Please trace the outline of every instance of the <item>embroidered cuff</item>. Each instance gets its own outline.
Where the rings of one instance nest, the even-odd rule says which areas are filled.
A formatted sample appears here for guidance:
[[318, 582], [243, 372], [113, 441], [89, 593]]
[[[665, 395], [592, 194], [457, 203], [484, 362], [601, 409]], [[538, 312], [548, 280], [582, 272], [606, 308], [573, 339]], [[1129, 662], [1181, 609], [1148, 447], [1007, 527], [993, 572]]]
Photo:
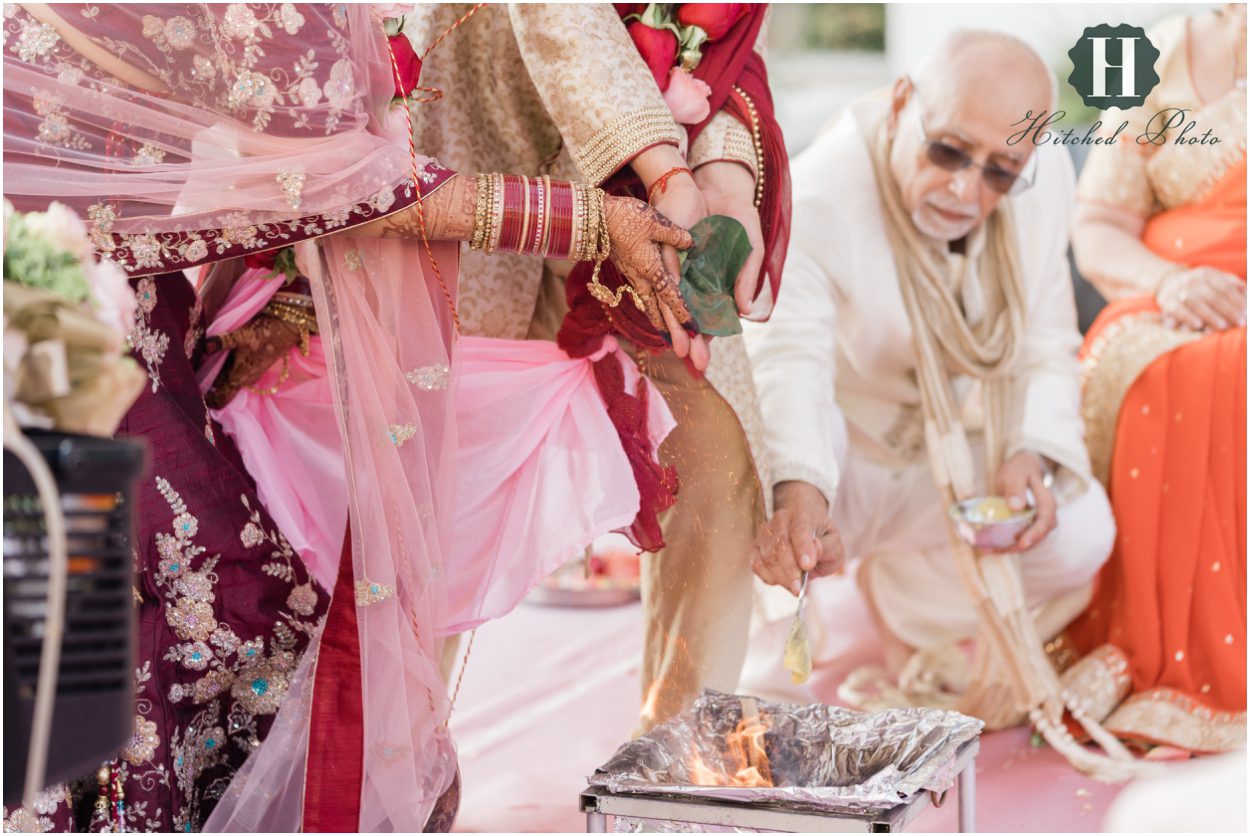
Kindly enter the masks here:
[[721, 110], [695, 140], [688, 156], [689, 165], [693, 169], [717, 161], [733, 161], [745, 166], [755, 179], [758, 175], [753, 140], [749, 129], [727, 112]]
[[582, 174], [591, 184], [598, 185], [644, 150], [656, 144], [680, 145], [682, 134], [667, 107], [650, 107], [619, 116], [600, 129], [580, 147], [571, 149], [574, 161]]

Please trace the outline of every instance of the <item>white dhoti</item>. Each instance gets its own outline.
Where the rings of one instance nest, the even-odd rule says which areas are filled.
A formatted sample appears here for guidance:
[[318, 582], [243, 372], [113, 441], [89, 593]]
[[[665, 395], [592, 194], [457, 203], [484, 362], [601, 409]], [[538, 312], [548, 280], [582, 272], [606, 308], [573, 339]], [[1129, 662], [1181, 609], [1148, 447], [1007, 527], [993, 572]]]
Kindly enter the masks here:
[[[947, 530], [946, 508], [939, 495], [926, 458], [899, 468], [879, 464], [849, 445], [842, 417], [835, 413], [833, 435], [841, 480], [831, 514], [861, 587], [870, 590], [872, 608], [892, 635], [915, 649], [937, 648], [977, 636], [980, 621], [954, 562]], [[1041, 543], [1019, 556], [1026, 601], [1038, 616], [1039, 631], [1048, 639], [1064, 628], [1088, 603], [1090, 583], [1111, 551], [1116, 527], [1103, 486], [1091, 479], [1083, 492], [1060, 500], [1057, 526]], [[850, 602], [849, 579], [815, 579], [809, 590], [807, 621], [815, 665], [845, 673], [869, 661], [880, 641], [863, 605]], [[741, 690], [765, 696], [810, 701], [818, 697], [805, 687], [791, 686], [781, 663], [785, 636], [794, 613], [795, 599], [787, 590], [758, 583], [759, 601]], [[983, 464], [983, 447], [972, 437], [977, 467]]]

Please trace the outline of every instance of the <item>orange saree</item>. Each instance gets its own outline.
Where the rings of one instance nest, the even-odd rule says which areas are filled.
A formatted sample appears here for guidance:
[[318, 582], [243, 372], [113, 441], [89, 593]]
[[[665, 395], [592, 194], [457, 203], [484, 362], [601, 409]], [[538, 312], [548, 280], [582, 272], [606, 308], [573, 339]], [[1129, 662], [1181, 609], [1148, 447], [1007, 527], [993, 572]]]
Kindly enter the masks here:
[[[1091, 328], [1082, 351], [1088, 438], [1096, 473], [1106, 482], [1118, 526], [1115, 551], [1097, 579], [1091, 605], [1066, 634], [1082, 660], [1065, 673], [1065, 684], [1083, 698], [1090, 712], [1124, 740], [1210, 753], [1246, 745], [1246, 328], [1197, 335], [1174, 332], [1163, 326], [1153, 297], [1122, 300], [1107, 307]], [[1246, 278], [1246, 163], [1244, 154], [1199, 201], [1159, 213], [1150, 219], [1141, 240], [1159, 255], [1186, 266], [1210, 266]]]

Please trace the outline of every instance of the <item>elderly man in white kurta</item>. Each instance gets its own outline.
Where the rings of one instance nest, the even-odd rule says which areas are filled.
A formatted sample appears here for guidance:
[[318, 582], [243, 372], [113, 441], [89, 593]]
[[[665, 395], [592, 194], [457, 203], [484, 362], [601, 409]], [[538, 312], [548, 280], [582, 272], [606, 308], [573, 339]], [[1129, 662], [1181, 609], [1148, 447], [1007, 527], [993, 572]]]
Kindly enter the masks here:
[[[770, 324], [747, 334], [762, 409], [773, 478], [774, 516], [756, 544], [755, 571], [765, 582], [797, 591], [802, 570], [816, 577], [840, 571], [843, 559], [860, 559], [858, 580], [886, 640], [887, 661], [895, 674], [916, 651], [947, 645], [976, 635], [979, 619], [952, 559], [943, 496], [935, 482], [926, 425], [914, 319], [934, 320], [936, 367], [965, 437], [981, 492], [1005, 495], [1013, 507], [1036, 506], [1036, 521], [1015, 542], [1029, 606], [1064, 601], [1037, 625], [1042, 633], [1056, 633], [1084, 605], [1082, 593], [1110, 552], [1115, 527], [1104, 491], [1091, 477], [1079, 409], [1078, 329], [1066, 254], [1074, 191], [1073, 169], [1063, 148], [1008, 144], [1013, 122], [1051, 106], [1054, 85], [1044, 65], [1025, 44], [993, 32], [960, 32], [948, 38], [912, 76], [854, 103], [793, 163], [794, 221], [784, 289]], [[960, 335], [988, 356], [1002, 346], [1003, 356], [963, 361], [998, 364], [1000, 383], [984, 384], [944, 350]], [[996, 450], [986, 451], [988, 388], [997, 403]], [[947, 291], [957, 328], [932, 313]], [[919, 302], [908, 308], [907, 287], [920, 288]], [[776, 634], [762, 652], [780, 655]]]

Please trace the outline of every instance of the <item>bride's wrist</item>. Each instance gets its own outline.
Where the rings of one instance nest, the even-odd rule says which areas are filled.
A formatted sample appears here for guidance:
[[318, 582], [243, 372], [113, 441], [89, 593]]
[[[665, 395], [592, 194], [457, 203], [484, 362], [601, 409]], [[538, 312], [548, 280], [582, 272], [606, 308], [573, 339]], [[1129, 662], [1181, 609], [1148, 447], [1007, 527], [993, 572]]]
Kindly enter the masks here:
[[506, 252], [576, 261], [600, 259], [606, 246], [606, 230], [604, 222], [604, 192], [592, 186], [542, 177], [531, 178], [518, 175], [480, 174], [475, 177], [476, 196], [470, 248], [488, 253]]

